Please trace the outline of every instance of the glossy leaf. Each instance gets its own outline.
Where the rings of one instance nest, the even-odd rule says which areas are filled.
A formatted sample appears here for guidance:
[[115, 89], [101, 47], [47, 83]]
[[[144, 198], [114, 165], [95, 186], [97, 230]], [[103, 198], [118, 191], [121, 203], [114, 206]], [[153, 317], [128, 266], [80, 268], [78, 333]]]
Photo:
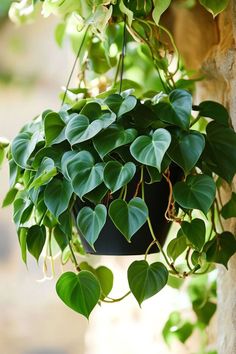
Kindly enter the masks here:
[[87, 151], [80, 151], [76, 156], [71, 162], [69, 162], [67, 166], [68, 174], [71, 179], [74, 191], [81, 199], [86, 194], [93, 190], [103, 182], [103, 177], [104, 163], [98, 163], [96, 165], [93, 157], [92, 154]]
[[143, 164], [157, 168], [160, 172], [161, 168], [161, 164], [164, 156], [170, 144], [171, 140], [171, 134], [166, 130], [161, 128], [154, 131], [152, 137], [146, 136], [141, 136], [137, 138], [132, 144], [130, 148], [130, 151], [133, 157], [138, 161]]
[[134, 129], [125, 129], [121, 126], [116, 125], [112, 125], [112, 126], [108, 128], [104, 131], [102, 132], [93, 140], [95, 148], [101, 157], [102, 158], [110, 152], [115, 149], [119, 147], [130, 143], [135, 139], [137, 135], [137, 131]]
[[227, 231], [219, 235], [218, 235], [212, 240], [207, 243], [204, 249], [206, 253], [206, 257], [208, 262], [213, 262], [221, 264], [228, 268], [228, 263], [230, 259], [236, 252], [236, 241], [235, 236], [231, 233]]
[[35, 148], [38, 141], [39, 141], [40, 137], [40, 133], [38, 132], [33, 133], [27, 132], [23, 132], [19, 134], [18, 134], [14, 140], [13, 141], [11, 146], [12, 156], [16, 164], [23, 168], [27, 168], [28, 166], [28, 160]]
[[55, 240], [62, 252], [65, 250], [68, 245], [68, 240], [65, 234], [60, 228], [57, 224], [56, 226], [53, 230], [53, 235]]
[[174, 185], [173, 192], [174, 198], [177, 203], [182, 207], [188, 209], [196, 209], [201, 210], [206, 215], [211, 206], [215, 198], [216, 188], [214, 180], [210, 177], [206, 175], [197, 175], [195, 176], [188, 176], [185, 182], [178, 182]]
[[124, 98], [121, 97], [123, 96], [116, 94], [115, 94], [108, 96], [104, 101], [104, 103], [114, 112], [115, 112], [118, 118], [124, 114], [129, 112], [132, 110], [133, 110], [137, 103], [137, 99], [133, 96], [128, 96]]
[[182, 233], [176, 238], [175, 238], [169, 242], [167, 249], [167, 253], [169, 257], [173, 259], [174, 262], [187, 248], [187, 241], [185, 235], [182, 234]]
[[38, 261], [39, 258], [42, 252], [46, 239], [46, 231], [45, 226], [34, 225], [28, 229], [26, 241], [28, 251], [32, 254], [37, 261]]
[[90, 123], [89, 119], [85, 116], [81, 114], [73, 114], [70, 120], [67, 125], [65, 134], [67, 138], [71, 145], [77, 144], [88, 140], [92, 138], [98, 134], [101, 130], [106, 128], [114, 122], [116, 118], [115, 114], [110, 112], [105, 112], [98, 119], [94, 120]]
[[218, 123], [223, 125], [227, 127], [229, 126], [229, 120], [230, 118], [228, 112], [224, 106], [217, 102], [213, 101], [204, 101], [199, 104], [199, 114], [204, 117], [208, 117], [213, 119], [214, 120]]
[[226, 219], [236, 217], [236, 193], [233, 192], [231, 198], [223, 207], [221, 211], [221, 214], [225, 220]]
[[28, 220], [32, 212], [33, 206], [33, 204], [30, 199], [26, 191], [21, 191], [16, 195], [16, 199], [14, 201], [13, 208], [14, 206], [13, 219], [14, 221], [17, 226], [17, 227], [21, 224]]
[[18, 189], [14, 187], [12, 188], [10, 188], [5, 197], [2, 204], [2, 207], [6, 207], [13, 203], [18, 192]]
[[32, 188], [38, 189], [41, 186], [47, 183], [57, 174], [57, 170], [55, 166], [54, 161], [50, 158], [44, 158], [39, 167], [38, 171], [37, 171], [33, 181], [30, 184], [27, 188], [30, 190]]
[[134, 261], [128, 269], [128, 280], [130, 289], [133, 294], [140, 305], [145, 300], [151, 297], [157, 293], [167, 284], [168, 278], [168, 271], [164, 265], [160, 262], [156, 262], [150, 265], [144, 260], [139, 261]]
[[44, 120], [44, 131], [46, 143], [47, 147], [53, 144], [58, 143], [64, 140], [65, 140], [65, 124], [64, 122], [58, 113], [54, 112], [49, 112], [46, 116]]
[[24, 263], [27, 264], [27, 248], [26, 239], [27, 241], [28, 228], [20, 228], [18, 231], [18, 237], [21, 250], [21, 257]]
[[44, 198], [45, 204], [50, 212], [57, 218], [67, 209], [72, 195], [73, 190], [72, 189], [70, 184], [67, 180], [63, 180], [56, 178], [55, 178], [50, 182], [48, 183], [44, 193]]
[[161, 15], [167, 10], [171, 3], [171, 0], [154, 0], [154, 9], [152, 15], [153, 18], [156, 24], [158, 25], [160, 20]]
[[140, 198], [137, 197], [132, 199], [128, 203], [121, 199], [117, 199], [112, 202], [109, 209], [109, 214], [114, 224], [121, 233], [125, 236], [128, 241], [130, 241], [131, 237], [137, 232], [146, 221], [148, 216], [148, 209], [144, 201]]
[[169, 96], [169, 100], [167, 103], [166, 98], [158, 103], [154, 108], [156, 113], [158, 114], [159, 119], [164, 122], [176, 125], [185, 130], [189, 129], [192, 106], [192, 98], [191, 94], [184, 90], [176, 89], [171, 92]]
[[131, 162], [129, 162], [124, 165], [121, 164], [117, 161], [109, 161], [106, 165], [104, 169], [104, 182], [108, 189], [113, 193], [129, 183], [134, 176], [136, 169], [135, 164]]
[[205, 238], [206, 230], [205, 224], [203, 220], [197, 218], [193, 220], [192, 219], [191, 223], [185, 221], [181, 223], [181, 228], [184, 234], [192, 245], [200, 252], [205, 242]]
[[101, 291], [99, 283], [95, 276], [91, 272], [83, 270], [76, 274], [72, 272], [67, 272], [61, 275], [56, 285], [56, 290], [58, 295], [63, 302], [72, 309], [77, 312], [83, 315], [88, 319], [91, 312], [99, 300]]
[[205, 140], [202, 134], [195, 131], [188, 132], [182, 132], [177, 135], [172, 141], [171, 145], [168, 151], [168, 156], [185, 171], [185, 173], [189, 172], [196, 164], [200, 157], [204, 149], [205, 145]]
[[214, 17], [220, 13], [221, 12], [225, 10], [229, 2], [229, 0], [200, 0], [200, 4], [204, 6], [209, 12], [211, 12]]
[[81, 233], [89, 244], [90, 244], [90, 246], [94, 248], [94, 244], [97, 239], [98, 238], [101, 231], [106, 222], [107, 210], [105, 206], [101, 204], [100, 204], [96, 206], [94, 210], [89, 207], [85, 207], [81, 209], [77, 217], [77, 225]]
[[232, 180], [236, 172], [236, 148], [235, 150], [236, 142], [236, 133], [230, 128], [225, 127], [216, 123], [217, 122], [211, 122], [206, 129], [207, 135], [207, 139], [210, 149], [208, 152], [211, 162], [210, 166], [213, 171], [230, 183]]

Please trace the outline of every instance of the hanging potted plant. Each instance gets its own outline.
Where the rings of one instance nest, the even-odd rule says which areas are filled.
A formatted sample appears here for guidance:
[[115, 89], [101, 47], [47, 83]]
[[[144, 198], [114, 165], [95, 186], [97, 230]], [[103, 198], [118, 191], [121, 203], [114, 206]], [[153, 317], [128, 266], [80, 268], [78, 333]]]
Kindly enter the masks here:
[[[221, 263], [227, 267], [228, 260], [236, 251], [236, 241], [234, 235], [223, 228], [222, 224], [218, 224], [216, 216], [222, 212], [215, 195], [223, 180], [231, 183], [236, 171], [236, 134], [232, 128], [227, 110], [217, 102], [207, 101], [193, 106], [191, 93], [177, 87], [166, 66], [167, 58], [152, 58], [166, 74], [165, 92], [157, 92], [135, 97], [132, 91], [122, 91], [126, 30], [127, 23], [125, 19], [123, 35], [122, 53], [120, 63], [120, 86], [95, 97], [85, 97], [74, 103], [63, 105], [58, 112], [47, 110], [23, 128], [13, 141], [8, 152], [11, 188], [3, 205], [14, 204], [14, 220], [16, 225], [24, 262], [28, 251], [38, 260], [43, 250], [52, 257], [55, 244], [61, 249], [62, 263], [71, 258], [77, 272], [67, 272], [61, 275], [56, 285], [58, 296], [71, 308], [88, 318], [96, 303], [118, 301], [132, 293], [140, 304], [146, 299], [154, 295], [167, 284], [169, 274], [182, 278], [210, 270], [212, 263]], [[119, 299], [109, 297], [113, 282], [112, 272], [106, 267], [95, 268], [79, 260], [84, 251], [94, 254], [116, 255], [121, 254], [144, 254], [144, 260], [134, 261], [128, 269], [129, 292]], [[171, 222], [178, 224], [177, 235], [170, 242], [167, 247], [163, 247]], [[149, 252], [160, 252], [165, 261], [149, 264], [147, 259]], [[186, 268], [176, 266], [176, 260], [181, 254], [185, 254]], [[79, 58], [87, 33], [87, 29], [78, 52]], [[222, 210], [225, 217], [229, 216], [225, 206]], [[137, 35], [137, 28], [127, 27]], [[69, 85], [69, 81], [63, 99], [64, 104]]]

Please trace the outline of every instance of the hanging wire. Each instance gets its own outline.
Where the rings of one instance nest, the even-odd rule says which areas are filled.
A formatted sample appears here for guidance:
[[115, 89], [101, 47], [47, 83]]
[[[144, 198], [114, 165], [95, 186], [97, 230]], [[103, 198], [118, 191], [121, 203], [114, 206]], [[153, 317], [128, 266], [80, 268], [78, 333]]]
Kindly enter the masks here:
[[72, 77], [73, 74], [78, 60], [80, 56], [82, 49], [86, 39], [89, 27], [90, 26], [88, 26], [85, 31], [83, 38], [80, 45], [75, 59], [73, 64], [72, 69], [69, 76], [66, 86], [62, 101], [61, 106], [63, 106], [65, 102], [66, 97], [68, 90]]
[[127, 35], [126, 26], [126, 15], [124, 19], [123, 37], [122, 47], [121, 58], [121, 62], [120, 77], [119, 94], [121, 93], [122, 89], [122, 85], [124, 69], [124, 60], [126, 52], [126, 33]]

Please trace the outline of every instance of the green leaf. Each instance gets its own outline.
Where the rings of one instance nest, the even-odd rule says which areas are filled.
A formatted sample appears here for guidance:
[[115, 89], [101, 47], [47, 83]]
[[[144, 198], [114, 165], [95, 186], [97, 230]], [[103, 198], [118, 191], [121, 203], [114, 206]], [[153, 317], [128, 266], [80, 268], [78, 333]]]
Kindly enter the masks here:
[[199, 322], [200, 322], [206, 326], [208, 326], [211, 319], [215, 313], [217, 307], [215, 303], [208, 301], [207, 301], [199, 306], [198, 305], [197, 303], [193, 302], [193, 309], [197, 316]]
[[57, 224], [56, 226], [53, 230], [53, 234], [54, 238], [61, 250], [63, 252], [68, 245], [68, 240], [65, 234]]
[[128, 280], [130, 289], [133, 294], [140, 305], [145, 300], [151, 297], [157, 293], [167, 284], [168, 278], [168, 271], [164, 265], [160, 262], [156, 262], [150, 265], [144, 260], [139, 261], [134, 261], [128, 269]]
[[208, 151], [210, 160], [212, 161], [211, 168], [213, 171], [230, 183], [232, 180], [236, 172], [236, 133], [230, 128], [225, 127], [216, 123], [217, 122], [212, 122], [207, 125], [206, 131], [207, 133], [207, 140], [211, 151]]
[[192, 109], [192, 96], [186, 91], [177, 89], [172, 91], [169, 95], [169, 102], [167, 102], [165, 98], [154, 106], [153, 107], [159, 118], [161, 121], [168, 123], [178, 126], [185, 130], [189, 129], [191, 113]]
[[104, 169], [104, 182], [108, 189], [113, 193], [115, 192], [125, 185], [127, 185], [131, 180], [134, 176], [136, 171], [136, 167], [134, 163], [130, 162], [129, 162], [124, 165], [123, 165], [116, 161], [109, 161], [106, 165]]
[[137, 197], [132, 199], [128, 203], [121, 199], [117, 199], [113, 201], [110, 205], [109, 210], [109, 214], [114, 224], [119, 230], [126, 238], [130, 242], [131, 237], [137, 232], [146, 221], [148, 216], [148, 209], [144, 201], [140, 198]]
[[154, 9], [152, 15], [153, 18], [157, 26], [158, 25], [159, 25], [160, 18], [163, 13], [165, 12], [170, 5], [171, 4], [171, 0], [154, 0]]
[[167, 253], [169, 257], [173, 259], [174, 262], [185, 250], [186, 250], [187, 246], [186, 238], [185, 235], [181, 235], [171, 240], [167, 247]]
[[2, 166], [5, 156], [5, 149], [1, 147], [0, 148], [0, 168]]
[[226, 219], [236, 217], [236, 193], [233, 192], [231, 198], [228, 203], [226, 203], [223, 207], [221, 211], [221, 214], [225, 220]]
[[229, 1], [230, 0], [200, 0], [200, 4], [204, 6], [214, 17], [218, 15], [221, 12], [225, 10], [228, 5]]
[[13, 187], [11, 188], [10, 188], [5, 197], [2, 204], [2, 207], [4, 207], [8, 206], [14, 202], [16, 195], [17, 194], [19, 190], [17, 188]]
[[199, 113], [202, 117], [206, 117], [211, 118], [217, 122], [218, 123], [223, 125], [227, 127], [229, 127], [229, 120], [230, 120], [228, 112], [225, 107], [217, 102], [211, 101], [204, 101], [199, 104]]
[[104, 131], [102, 132], [93, 140], [94, 146], [97, 151], [101, 157], [102, 158], [107, 154], [113, 150], [119, 147], [130, 143], [135, 139], [137, 135], [137, 131], [134, 129], [127, 129], [125, 130], [122, 126], [116, 125], [112, 125]]
[[103, 198], [104, 198], [108, 191], [108, 190], [104, 183], [101, 184], [90, 192], [84, 195], [84, 199], [85, 198], [91, 202], [96, 205], [102, 202]]
[[28, 166], [28, 160], [35, 148], [38, 141], [39, 141], [40, 137], [40, 133], [36, 131], [35, 133], [25, 132], [23, 132], [17, 135], [13, 141], [11, 146], [12, 156], [14, 160], [17, 165], [23, 168], [27, 168]]
[[28, 229], [28, 231], [26, 241], [28, 251], [34, 256], [37, 261], [38, 261], [39, 258], [44, 246], [46, 239], [46, 231], [45, 226], [34, 225]]
[[67, 166], [68, 174], [71, 179], [73, 188], [75, 193], [82, 199], [83, 196], [93, 190], [103, 182], [103, 177], [104, 163], [97, 163], [96, 165], [93, 156], [87, 151], [80, 151], [76, 156], [71, 162], [69, 162]]
[[152, 137], [146, 136], [141, 136], [137, 138], [132, 144], [130, 148], [130, 152], [135, 159], [143, 164], [157, 168], [160, 172], [161, 168], [161, 164], [164, 156], [170, 144], [171, 140], [171, 134], [166, 130], [161, 128], [154, 131]]
[[228, 262], [231, 257], [236, 253], [236, 240], [233, 234], [227, 231], [221, 234], [216, 236], [213, 240], [210, 241], [206, 244], [204, 249], [206, 253], [206, 258], [208, 262], [213, 262], [221, 264], [228, 268]]
[[67, 125], [65, 134], [67, 138], [71, 145], [77, 144], [88, 140], [96, 136], [101, 130], [106, 128], [114, 122], [116, 118], [115, 114], [111, 112], [104, 112], [99, 118], [94, 120], [90, 123], [89, 119], [85, 116], [81, 114], [72, 114], [70, 120]]
[[65, 37], [66, 28], [66, 24], [64, 23], [60, 23], [56, 26], [54, 34], [55, 40], [59, 47], [62, 47], [64, 37]]
[[124, 98], [120, 95], [118, 94], [115, 94], [108, 96], [104, 101], [104, 103], [116, 114], [118, 118], [127, 113], [133, 110], [137, 103], [137, 98], [131, 95]]
[[29, 190], [32, 188], [38, 189], [41, 186], [51, 181], [52, 178], [57, 174], [57, 170], [55, 166], [54, 162], [51, 158], [47, 158], [47, 157], [43, 159], [37, 171], [33, 181], [31, 182], [29, 186], [27, 186], [28, 190]]
[[214, 180], [210, 177], [206, 175], [196, 175], [194, 176], [188, 176], [185, 182], [178, 182], [174, 185], [173, 192], [174, 198], [177, 203], [182, 207], [188, 209], [196, 209], [201, 210], [206, 215], [211, 206], [214, 200], [216, 191], [216, 186]]
[[206, 229], [204, 221], [200, 219], [197, 218], [193, 220], [192, 219], [191, 223], [185, 221], [181, 223], [181, 228], [184, 234], [192, 245], [199, 251], [201, 251], [202, 247], [204, 246], [205, 240]]
[[65, 124], [64, 122], [58, 113], [54, 112], [49, 112], [46, 116], [44, 120], [44, 131], [45, 135], [46, 145], [49, 146], [53, 144], [59, 143], [65, 140]]
[[195, 131], [185, 132], [182, 131], [177, 133], [175, 137], [173, 138], [172, 142], [168, 151], [168, 156], [185, 171], [185, 173], [189, 172], [196, 164], [200, 157], [204, 149], [205, 145], [205, 140], [203, 135]]
[[57, 178], [54, 178], [53, 180], [48, 183], [46, 188], [44, 192], [44, 198], [45, 204], [50, 212], [54, 215], [56, 219], [67, 209], [73, 192], [72, 188], [69, 182], [65, 179], [62, 180]]
[[21, 251], [21, 256], [24, 263], [27, 264], [27, 247], [26, 243], [28, 231], [28, 228], [20, 228], [18, 231], [18, 237], [20, 245]]
[[32, 212], [33, 206], [33, 204], [30, 199], [26, 191], [21, 191], [17, 193], [16, 198], [14, 201], [13, 208], [14, 206], [13, 220], [17, 227], [21, 224], [28, 220]]
[[86, 240], [91, 246], [93, 248], [94, 248], [94, 244], [98, 237], [102, 229], [106, 222], [107, 210], [105, 206], [101, 204], [100, 204], [96, 206], [94, 210], [89, 207], [83, 207], [80, 211], [77, 217], [77, 224], [80, 231]]
[[130, 9], [126, 7], [123, 1], [124, 0], [120, 0], [119, 5], [120, 11], [126, 15], [128, 20], [128, 24], [131, 28], [132, 24], [133, 18], [133, 13]]
[[67, 272], [62, 275], [57, 282], [56, 286], [56, 290], [58, 295], [63, 302], [72, 309], [77, 312], [83, 315], [88, 319], [91, 312], [100, 299], [100, 293], [101, 291], [99, 283], [95, 276], [91, 272], [83, 270], [76, 274], [72, 272]]
[[174, 338], [175, 341], [176, 339], [182, 343], [185, 343], [188, 338], [190, 337], [193, 332], [194, 328], [194, 325], [188, 321], [183, 320], [181, 317], [179, 312], [176, 311], [171, 313], [164, 327], [162, 332], [164, 340], [169, 346]]

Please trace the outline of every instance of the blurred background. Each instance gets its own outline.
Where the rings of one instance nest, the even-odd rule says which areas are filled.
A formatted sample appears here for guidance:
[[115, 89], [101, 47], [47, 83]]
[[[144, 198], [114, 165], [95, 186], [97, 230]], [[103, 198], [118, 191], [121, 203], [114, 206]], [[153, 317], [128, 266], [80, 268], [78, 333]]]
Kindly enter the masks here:
[[[194, 335], [183, 344], [176, 340], [168, 347], [163, 340], [162, 329], [172, 311], [179, 310], [187, 324], [194, 320], [186, 292], [167, 287], [151, 299], [145, 302], [140, 310], [135, 299], [131, 296], [120, 303], [102, 305], [102, 310], [98, 305], [89, 322], [65, 306], [55, 294], [55, 280], [43, 280], [42, 266], [37, 266], [29, 255], [28, 270], [21, 260], [16, 231], [11, 219], [12, 210], [0, 208], [0, 354], [151, 354], [189, 354], [198, 352], [199, 344], [199, 335]], [[10, 1], [0, 0], [0, 135], [11, 140], [19, 130], [21, 126], [42, 111], [49, 108], [57, 110], [60, 104], [58, 93], [67, 80], [74, 59], [68, 43], [62, 49], [57, 46], [54, 39], [55, 20], [53, 18], [43, 19], [39, 16], [38, 20], [32, 25], [17, 27], [7, 19], [7, 12]], [[125, 257], [92, 257], [95, 264], [101, 263], [115, 270], [115, 283], [113, 296], [120, 297], [127, 289], [126, 276], [125, 271], [133, 259]], [[1, 203], [8, 188], [8, 170], [5, 162], [0, 174], [1, 185], [0, 192]]]

